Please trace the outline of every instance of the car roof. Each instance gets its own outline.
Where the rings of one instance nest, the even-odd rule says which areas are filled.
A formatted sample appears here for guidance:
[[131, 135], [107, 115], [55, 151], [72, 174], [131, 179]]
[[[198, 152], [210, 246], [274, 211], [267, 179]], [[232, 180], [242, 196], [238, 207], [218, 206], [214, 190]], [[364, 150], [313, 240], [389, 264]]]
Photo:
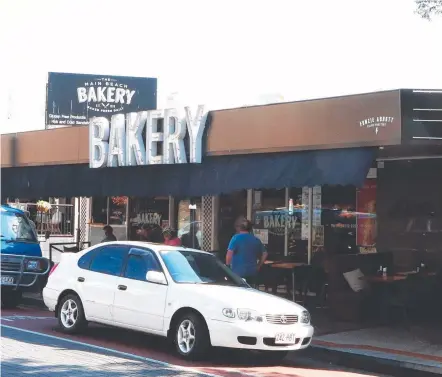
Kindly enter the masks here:
[[8, 212], [20, 214], [24, 215], [24, 211], [21, 210], [10, 206], [8, 205], [1, 205], [0, 211], [1, 210], [3, 212]]
[[158, 243], [147, 242], [139, 241], [111, 241], [103, 244], [96, 245], [94, 246], [117, 245], [124, 245], [136, 247], [147, 247], [157, 252], [163, 251], [184, 250], [201, 253], [204, 254], [208, 254], [213, 255], [208, 252], [190, 248], [187, 248], [183, 246], [171, 246]]

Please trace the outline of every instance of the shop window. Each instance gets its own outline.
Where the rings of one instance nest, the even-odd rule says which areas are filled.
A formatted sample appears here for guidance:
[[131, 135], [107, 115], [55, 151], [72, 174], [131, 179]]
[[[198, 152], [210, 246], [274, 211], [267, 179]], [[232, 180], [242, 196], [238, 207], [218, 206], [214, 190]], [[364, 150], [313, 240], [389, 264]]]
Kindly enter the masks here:
[[[290, 220], [286, 221], [287, 225], [287, 255], [299, 262], [306, 263], [308, 262], [308, 239], [309, 235], [307, 226], [308, 222], [306, 208], [308, 204], [308, 197], [306, 193], [308, 194], [308, 190], [300, 188], [289, 188], [289, 197], [293, 202], [293, 214], [288, 212], [288, 203], [286, 204], [287, 208], [286, 214]], [[321, 244], [321, 240], [317, 240], [316, 244]]]
[[252, 208], [254, 231], [255, 235], [263, 242], [269, 254], [269, 259], [277, 259], [285, 255], [285, 250], [286, 223], [287, 215], [287, 209], [285, 189], [277, 190], [255, 190], [252, 201]]
[[412, 262], [412, 258], [408, 257], [408, 270], [416, 268], [417, 264], [427, 259], [427, 265], [442, 266], [442, 179], [440, 173], [442, 166], [442, 160], [438, 159], [426, 160], [394, 161], [386, 163], [384, 168], [380, 172], [379, 205], [379, 243], [383, 250], [394, 252], [395, 258], [403, 258], [402, 255], [415, 253], [416, 260]]
[[130, 211], [130, 240], [137, 240], [141, 238], [138, 232], [144, 225], [151, 227], [163, 228], [169, 226], [173, 226], [173, 224], [169, 224], [169, 197], [158, 197], [156, 198], [131, 198]]
[[201, 198], [194, 198], [192, 199], [178, 200], [178, 206], [177, 229], [178, 236], [182, 241], [184, 246], [200, 249], [201, 248], [203, 239], [202, 228]]
[[126, 196], [114, 196], [110, 197], [109, 206], [109, 225], [126, 225], [126, 210], [128, 199]]
[[114, 196], [112, 197], [93, 197], [92, 200], [91, 223], [90, 230], [90, 240], [93, 246], [94, 245], [100, 242], [104, 238], [103, 227], [104, 225], [108, 224], [112, 226], [114, 235], [116, 236], [117, 240], [126, 240], [126, 210], [128, 199], [126, 196]]
[[54, 236], [72, 236], [74, 232], [74, 198], [64, 198], [47, 197], [43, 198], [34, 198], [30, 199], [24, 198], [17, 198], [13, 201], [8, 203], [12, 206], [24, 210], [29, 218], [35, 226], [35, 229], [38, 235], [44, 235], [48, 230]]
[[107, 213], [108, 209], [107, 204], [107, 197], [93, 197], [92, 202], [92, 204], [91, 223], [95, 224], [99, 224], [103, 225], [107, 224]]
[[[323, 243], [326, 251], [337, 254], [347, 254], [360, 253], [357, 244], [357, 223], [358, 217], [356, 211], [357, 194], [356, 187], [352, 186], [332, 186], [326, 185], [321, 188], [321, 213], [320, 222], [314, 229], [319, 225], [323, 230], [324, 238]], [[363, 212], [365, 212], [366, 203], [361, 203], [364, 209], [359, 217], [363, 218]], [[358, 236], [363, 239], [365, 233], [360, 231]], [[321, 245], [316, 245], [315, 251]]]
[[218, 232], [218, 248], [220, 260], [225, 260], [225, 256], [229, 243], [235, 232], [235, 222], [247, 216], [247, 190], [242, 190], [228, 194], [220, 195], [219, 200]]

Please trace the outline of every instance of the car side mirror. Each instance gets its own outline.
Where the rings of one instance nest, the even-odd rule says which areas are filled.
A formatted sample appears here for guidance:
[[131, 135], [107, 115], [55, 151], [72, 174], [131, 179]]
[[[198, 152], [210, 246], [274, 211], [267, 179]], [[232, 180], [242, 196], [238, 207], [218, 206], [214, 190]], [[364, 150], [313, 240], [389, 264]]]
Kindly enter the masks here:
[[146, 275], [146, 280], [149, 282], [157, 284], [166, 285], [167, 285], [167, 281], [165, 276], [163, 272], [155, 271], [148, 271]]

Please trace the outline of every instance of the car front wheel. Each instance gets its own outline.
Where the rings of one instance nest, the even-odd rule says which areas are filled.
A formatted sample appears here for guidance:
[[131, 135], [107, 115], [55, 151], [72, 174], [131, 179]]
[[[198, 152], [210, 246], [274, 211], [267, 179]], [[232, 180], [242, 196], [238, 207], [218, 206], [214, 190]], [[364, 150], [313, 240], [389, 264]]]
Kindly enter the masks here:
[[62, 331], [69, 334], [77, 333], [83, 330], [87, 326], [87, 322], [85, 318], [84, 311], [80, 298], [78, 296], [70, 294], [62, 298], [58, 308], [57, 316], [59, 325]]
[[177, 323], [174, 340], [175, 346], [177, 351], [182, 357], [195, 360], [203, 357], [210, 349], [210, 336], [205, 321], [198, 315], [194, 313], [188, 313], [182, 316], [181, 316]]

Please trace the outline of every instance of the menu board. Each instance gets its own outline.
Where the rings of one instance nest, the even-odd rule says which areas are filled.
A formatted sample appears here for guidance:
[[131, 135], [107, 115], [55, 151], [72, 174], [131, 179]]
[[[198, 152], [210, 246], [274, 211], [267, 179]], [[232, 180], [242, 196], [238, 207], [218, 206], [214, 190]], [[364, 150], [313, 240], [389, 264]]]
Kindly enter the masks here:
[[268, 245], [268, 230], [266, 229], [253, 229], [253, 232], [256, 237], [261, 240], [261, 241], [264, 245]]
[[302, 204], [303, 212], [302, 210], [301, 229], [301, 239], [304, 240], [308, 240], [309, 236], [309, 220], [310, 216], [309, 205], [309, 188], [307, 187], [303, 187], [302, 190]]
[[313, 200], [312, 198], [313, 212], [312, 224], [314, 227], [322, 225], [321, 224], [322, 202], [322, 191], [321, 186], [316, 186], [314, 187], [313, 188]]

